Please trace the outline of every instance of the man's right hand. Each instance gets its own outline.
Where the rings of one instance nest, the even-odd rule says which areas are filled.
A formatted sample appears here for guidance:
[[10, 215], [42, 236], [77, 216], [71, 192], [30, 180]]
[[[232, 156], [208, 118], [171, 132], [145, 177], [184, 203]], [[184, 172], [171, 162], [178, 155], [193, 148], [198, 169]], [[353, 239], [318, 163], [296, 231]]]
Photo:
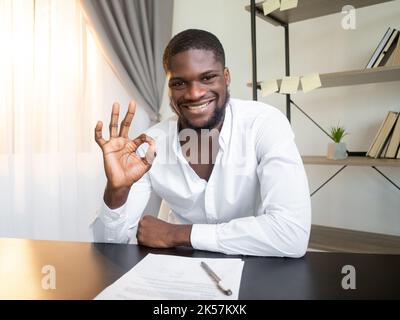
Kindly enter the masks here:
[[[103, 125], [100, 120], [95, 127], [95, 140], [102, 150], [103, 154], [104, 166], [107, 179], [107, 185], [104, 197], [106, 204], [111, 208], [116, 208], [124, 204], [129, 193], [130, 187], [137, 181], [150, 169], [156, 153], [154, 140], [143, 134], [131, 141], [128, 137], [128, 132], [135, 113], [136, 105], [133, 100], [129, 105], [129, 107], [124, 119], [121, 123], [119, 134], [118, 129], [119, 106], [117, 103], [113, 103], [111, 119], [109, 127], [110, 133], [110, 138], [107, 142], [102, 136], [102, 129]], [[146, 153], [145, 157], [139, 157], [136, 153], [137, 148], [144, 143], [148, 143], [149, 147]]]

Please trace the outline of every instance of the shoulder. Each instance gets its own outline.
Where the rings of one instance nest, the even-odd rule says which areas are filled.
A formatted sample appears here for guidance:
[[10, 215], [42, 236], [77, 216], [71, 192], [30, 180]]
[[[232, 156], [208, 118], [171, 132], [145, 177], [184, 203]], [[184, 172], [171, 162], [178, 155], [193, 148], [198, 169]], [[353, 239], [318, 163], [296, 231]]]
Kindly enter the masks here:
[[158, 123], [147, 129], [144, 133], [151, 137], [155, 140], [159, 142], [163, 141], [167, 141], [172, 138], [175, 131], [176, 131], [177, 121], [177, 117], [178, 116], [174, 115]]
[[235, 130], [240, 130], [237, 132], [248, 132], [247, 136], [252, 136], [257, 150], [264, 154], [273, 147], [284, 144], [287, 141], [293, 141], [294, 137], [294, 133], [288, 120], [284, 114], [277, 108], [261, 102], [232, 99], [231, 103], [233, 123]]
[[[172, 145], [171, 144], [174, 138], [174, 134], [176, 131], [177, 124], [177, 120], [176, 116], [173, 116], [156, 124], [146, 130], [147, 131], [142, 132], [152, 138], [155, 142], [157, 151], [157, 159], [160, 156], [165, 156], [163, 153], [167, 151], [168, 147]], [[147, 150], [148, 146], [147, 144], [143, 144], [138, 147], [137, 153], [141, 156], [145, 156], [144, 155]]]
[[286, 116], [277, 108], [268, 104], [262, 102], [249, 100], [234, 99], [230, 99], [230, 103], [233, 117], [236, 118], [237, 122], [252, 126], [256, 125], [273, 125], [285, 123], [288, 123]]

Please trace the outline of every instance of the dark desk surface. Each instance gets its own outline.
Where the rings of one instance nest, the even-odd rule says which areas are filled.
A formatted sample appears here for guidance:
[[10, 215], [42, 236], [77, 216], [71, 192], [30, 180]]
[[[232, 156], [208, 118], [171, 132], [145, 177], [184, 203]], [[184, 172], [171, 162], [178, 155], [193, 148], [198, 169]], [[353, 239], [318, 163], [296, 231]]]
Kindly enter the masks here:
[[[232, 257], [220, 254], [193, 250], [188, 248], [166, 249], [151, 249], [135, 245], [109, 244], [9, 239], [0, 239], [0, 299], [91, 299], [130, 269], [148, 253], [168, 254], [195, 257]], [[339, 253], [308, 252], [305, 257], [299, 259], [281, 258], [242, 257], [245, 261], [240, 288], [239, 299], [388, 299], [400, 299], [400, 255], [386, 255]], [[341, 284], [344, 276], [341, 272], [344, 265], [353, 265], [356, 271], [356, 290], [343, 290]], [[56, 290], [42, 288], [42, 268], [46, 265], [54, 266], [56, 271]]]

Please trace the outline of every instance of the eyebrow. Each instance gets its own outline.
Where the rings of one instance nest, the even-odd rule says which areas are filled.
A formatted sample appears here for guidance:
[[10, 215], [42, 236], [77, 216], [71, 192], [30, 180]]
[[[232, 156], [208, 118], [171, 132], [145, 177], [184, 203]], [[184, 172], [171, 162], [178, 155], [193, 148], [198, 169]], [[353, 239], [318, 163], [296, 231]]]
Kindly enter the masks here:
[[[200, 77], [204, 76], [211, 73], [217, 73], [220, 71], [218, 70], [208, 70], [200, 74]], [[179, 77], [171, 77], [169, 81], [183, 80], [185, 78]]]

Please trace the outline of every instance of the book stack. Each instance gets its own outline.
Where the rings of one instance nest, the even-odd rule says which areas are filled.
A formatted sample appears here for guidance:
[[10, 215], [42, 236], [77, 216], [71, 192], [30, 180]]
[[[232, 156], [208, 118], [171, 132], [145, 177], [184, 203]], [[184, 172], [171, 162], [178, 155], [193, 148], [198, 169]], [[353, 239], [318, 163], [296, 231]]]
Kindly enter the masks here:
[[382, 66], [389, 66], [400, 65], [400, 31], [393, 28], [389, 27], [382, 38], [370, 59], [367, 64], [366, 68], [374, 68]]
[[400, 113], [393, 111], [389, 111], [386, 117], [382, 123], [366, 155], [373, 158], [395, 158], [400, 159]]

